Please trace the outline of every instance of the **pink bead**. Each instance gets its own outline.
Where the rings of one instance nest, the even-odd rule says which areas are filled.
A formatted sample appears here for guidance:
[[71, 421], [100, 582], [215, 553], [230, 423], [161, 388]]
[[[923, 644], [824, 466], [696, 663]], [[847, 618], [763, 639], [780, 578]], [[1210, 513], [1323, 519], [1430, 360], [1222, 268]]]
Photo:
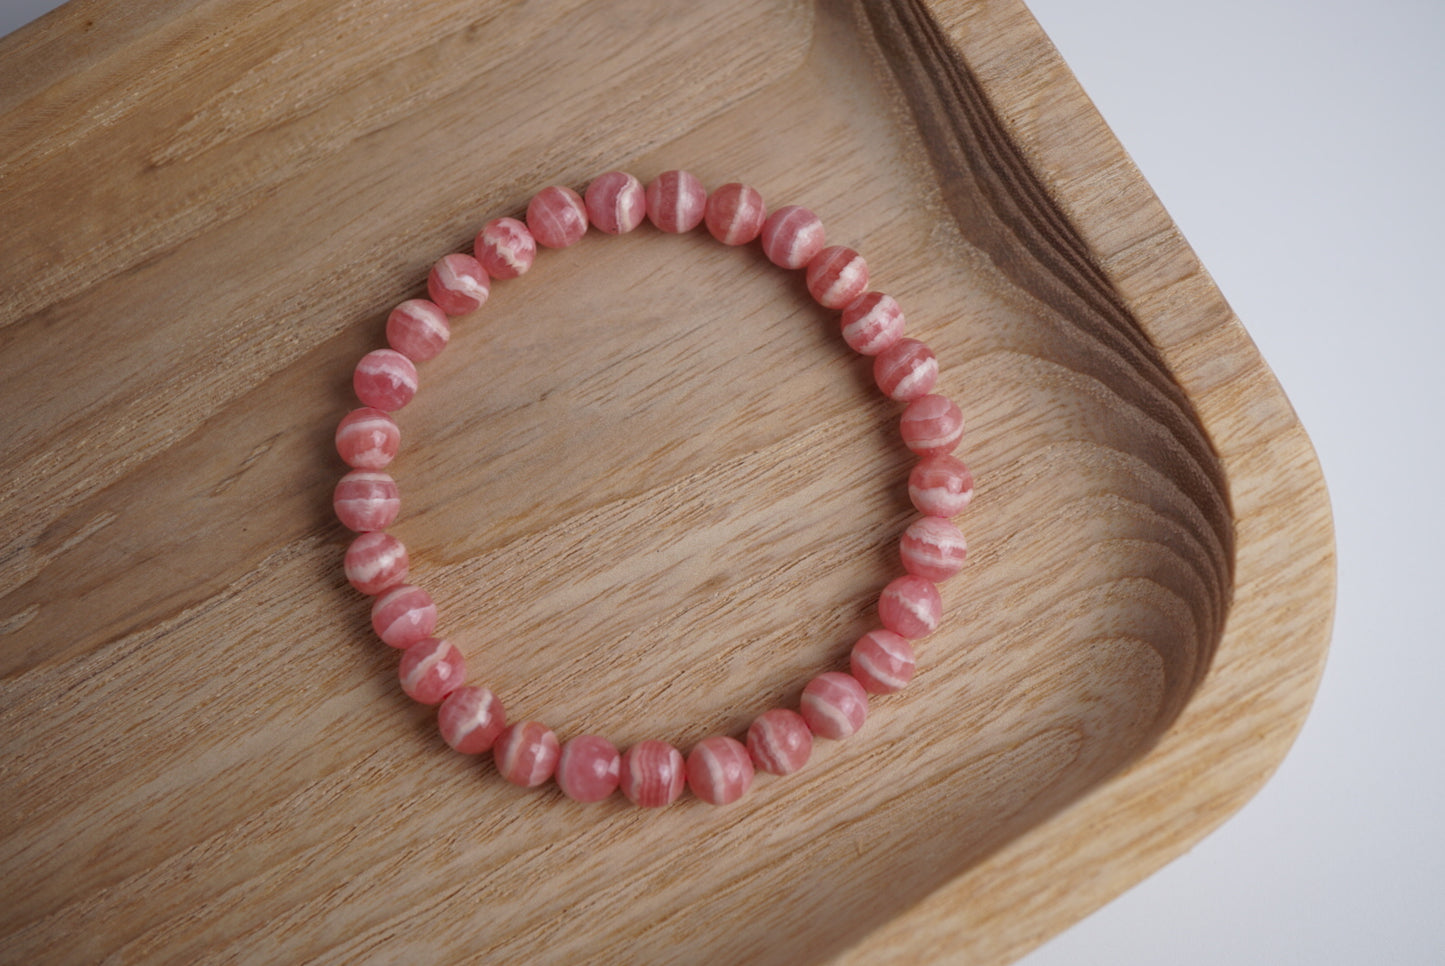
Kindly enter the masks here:
[[662, 741], [648, 740], [631, 746], [622, 757], [620, 767], [620, 785], [624, 795], [635, 804], [644, 807], [661, 807], [673, 803], [682, 792], [685, 780], [685, 765], [682, 755], [672, 746]]
[[350, 411], [339, 423], [334, 437], [338, 453], [349, 466], [360, 469], [381, 469], [390, 464], [399, 451], [400, 437], [399, 427], [386, 413], [378, 409], [366, 407]]
[[514, 218], [502, 217], [491, 221], [484, 225], [474, 241], [474, 256], [487, 274], [493, 278], [504, 279], [515, 278], [525, 274], [532, 265], [536, 254], [536, 240], [524, 223]]
[[863, 726], [867, 712], [867, 695], [862, 686], [851, 675], [840, 672], [827, 672], [816, 677], [804, 687], [801, 702], [801, 713], [813, 733], [820, 737], [837, 740], [853, 735]]
[[905, 638], [912, 640], [928, 635], [936, 629], [941, 618], [942, 602], [938, 591], [933, 583], [921, 577], [909, 574], [895, 579], [886, 586], [879, 598], [879, 617], [885, 628]]
[[473, 311], [486, 302], [490, 291], [490, 281], [487, 274], [479, 262], [469, 254], [453, 253], [443, 257], [431, 269], [428, 279], [428, 292], [432, 301], [448, 315], [457, 316]]
[[875, 629], [866, 634], [856, 642], [850, 656], [850, 673], [867, 692], [877, 694], [891, 693], [900, 690], [911, 680], [915, 670], [915, 656], [911, 645], [907, 639], [887, 629]]
[[735, 739], [723, 736], [710, 736], [694, 747], [687, 757], [686, 764], [688, 785], [699, 799], [713, 805], [725, 805], [737, 801], [750, 788], [754, 775], [754, 768], [747, 748]]
[[777, 266], [787, 269], [797, 269], [803, 267], [825, 247], [825, 231], [822, 221], [811, 210], [798, 206], [784, 206], [767, 217], [761, 229], [761, 244], [767, 258]]
[[860, 297], [867, 289], [869, 274], [865, 260], [854, 250], [841, 246], [833, 246], [822, 250], [807, 263], [806, 285], [817, 302], [827, 308], [841, 309]]
[[344, 559], [344, 571], [348, 580], [355, 589], [367, 595], [376, 595], [404, 581], [409, 569], [409, 557], [403, 544], [388, 533], [376, 531], [361, 534], [349, 546]]
[[647, 208], [645, 191], [639, 180], [630, 174], [620, 171], [610, 171], [596, 178], [588, 187], [585, 194], [585, 205], [591, 224], [606, 233], [614, 235], [629, 232], [637, 227], [646, 216]]
[[906, 572], [937, 582], [947, 579], [962, 569], [967, 553], [967, 545], [963, 534], [946, 519], [927, 515], [915, 521], [908, 527], [900, 541], [900, 556]]
[[914, 339], [901, 338], [878, 355], [874, 363], [874, 375], [875, 381], [884, 394], [898, 401], [910, 401], [927, 394], [934, 388], [940, 372], [936, 356], [926, 344]]
[[681, 233], [691, 231], [703, 220], [707, 197], [705, 188], [695, 176], [685, 171], [674, 170], [663, 172], [646, 187], [647, 214], [650, 221], [660, 230], [671, 233]]
[[402, 654], [398, 675], [404, 692], [419, 703], [431, 705], [438, 703], [462, 685], [465, 679], [465, 660], [460, 651], [444, 639], [426, 638], [407, 648]]
[[901, 338], [906, 323], [899, 303], [890, 296], [880, 292], [868, 292], [851, 302], [844, 308], [841, 319], [841, 332], [846, 343], [857, 352], [864, 355], [876, 356], [894, 344]]
[[908, 481], [908, 491], [914, 506], [921, 512], [929, 515], [948, 518], [960, 513], [970, 504], [974, 491], [974, 481], [970, 470], [963, 462], [950, 455], [935, 455], [923, 458], [911, 471]]
[[620, 755], [615, 746], [604, 738], [594, 735], [581, 735], [566, 742], [562, 747], [556, 770], [556, 782], [566, 796], [581, 803], [592, 803], [607, 799], [617, 788], [620, 781]]
[[451, 692], [442, 702], [438, 712], [438, 728], [444, 739], [450, 747], [463, 754], [480, 754], [492, 748], [496, 740], [505, 728], [505, 711], [500, 701], [489, 689], [472, 686], [462, 686]]
[[353, 386], [358, 399], [367, 406], [387, 412], [393, 412], [402, 408], [414, 397], [418, 387], [417, 371], [411, 360], [393, 349], [380, 349], [367, 353], [359, 362], [353, 375]]
[[759, 236], [766, 215], [764, 203], [760, 193], [752, 187], [735, 182], [726, 184], [717, 189], [707, 198], [704, 216], [708, 230], [714, 238], [726, 245], [734, 246], [749, 243]]
[[747, 734], [747, 746], [757, 769], [771, 774], [784, 775], [795, 772], [805, 764], [810, 756], [813, 738], [812, 733], [803, 717], [790, 709], [773, 709], [761, 715], [752, 722]]
[[530, 200], [526, 214], [526, 223], [537, 243], [549, 248], [558, 249], [570, 246], [581, 240], [587, 230], [587, 213], [582, 199], [573, 189], [563, 186], [551, 186], [541, 190]]
[[426, 361], [437, 356], [449, 341], [450, 329], [446, 314], [435, 303], [422, 299], [411, 299], [401, 303], [392, 310], [388, 317], [386, 328], [387, 339], [389, 346], [416, 362]]
[[964, 420], [960, 409], [948, 398], [937, 395], [925, 395], [909, 403], [901, 417], [900, 431], [906, 446], [919, 455], [936, 455], [949, 453], [957, 446], [964, 433]]
[[400, 504], [398, 487], [393, 478], [384, 472], [371, 470], [353, 470], [342, 477], [334, 489], [333, 506], [338, 519], [349, 529], [360, 532], [383, 530], [392, 524], [399, 514]]
[[513, 725], [502, 732], [493, 746], [494, 761], [499, 772], [508, 782], [524, 787], [536, 787], [553, 776], [560, 754], [559, 741], [551, 730], [539, 722], [528, 721]]
[[419, 641], [432, 635], [436, 628], [438, 616], [437, 609], [430, 595], [420, 587], [403, 584], [393, 587], [376, 597], [371, 608], [371, 621], [374, 630], [384, 643], [395, 648], [404, 649]]

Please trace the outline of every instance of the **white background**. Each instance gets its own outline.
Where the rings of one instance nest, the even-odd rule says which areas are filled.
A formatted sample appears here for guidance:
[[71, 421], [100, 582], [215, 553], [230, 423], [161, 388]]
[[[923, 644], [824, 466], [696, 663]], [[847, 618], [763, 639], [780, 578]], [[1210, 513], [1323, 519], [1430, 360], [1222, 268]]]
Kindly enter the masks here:
[[[1445, 696], [1445, 634], [1441, 621], [1445, 412], [1445, 337], [1442, 333], [1442, 161], [1445, 151], [1445, 4], [1438, 0], [1032, 0], [1031, 7], [1219, 284], [1279, 377], [1319, 450], [1336, 513], [1340, 581], [1333, 646], [1317, 704], [1297, 744], [1273, 780], [1243, 811], [1181, 859], [1025, 959], [1026, 966], [1445, 964]], [[0, 36], [58, 4], [47, 0], [0, 0]]]

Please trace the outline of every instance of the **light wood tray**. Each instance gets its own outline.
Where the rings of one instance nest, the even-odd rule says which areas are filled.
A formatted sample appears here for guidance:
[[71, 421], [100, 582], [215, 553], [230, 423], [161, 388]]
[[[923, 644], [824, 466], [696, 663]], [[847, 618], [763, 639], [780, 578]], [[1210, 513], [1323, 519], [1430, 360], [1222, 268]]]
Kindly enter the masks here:
[[[1183, 852], [1245, 801], [1279, 762], [1308, 709], [1327, 645], [1334, 587], [1330, 513], [1317, 462], [1286, 398], [1191, 251], [1019, 0], [878, 3], [430, 2], [152, 0], [74, 4], [0, 42], [0, 412], [4, 412], [0, 571], [0, 961], [9, 962], [1000, 963], [1014, 958]], [[714, 186], [736, 178], [822, 213], [834, 241], [857, 246], [943, 362], [942, 389], [960, 400], [972, 428], [961, 452], [979, 474], [968, 569], [944, 587], [948, 616], [907, 692], [875, 701], [865, 731], [724, 810], [688, 798], [659, 814], [517, 789], [440, 744], [428, 711], [407, 701], [338, 563], [348, 537], [330, 516], [333, 424], [350, 406], [350, 367], [380, 340], [387, 308], [419, 292], [429, 263], [549, 183], [575, 184], [615, 166], [644, 176], [685, 166]], [[895, 565], [895, 539], [909, 518], [894, 404], [884, 401], [795, 276], [770, 269], [758, 252], [644, 230], [551, 253], [464, 321], [404, 415], [402, 536], [473, 671], [522, 716], [627, 741], [733, 733], [844, 658]]]

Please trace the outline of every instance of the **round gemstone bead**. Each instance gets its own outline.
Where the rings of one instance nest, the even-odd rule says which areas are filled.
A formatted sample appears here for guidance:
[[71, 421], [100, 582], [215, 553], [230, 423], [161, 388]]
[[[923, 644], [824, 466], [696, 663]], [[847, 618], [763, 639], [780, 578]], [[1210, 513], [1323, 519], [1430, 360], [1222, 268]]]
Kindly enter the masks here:
[[874, 363], [874, 378], [881, 391], [894, 400], [906, 402], [928, 394], [936, 384], [939, 373], [938, 361], [931, 349], [921, 341], [905, 338], [901, 338], [877, 356]]
[[659, 230], [670, 233], [683, 233], [693, 230], [704, 218], [707, 196], [705, 188], [695, 176], [686, 171], [672, 170], [659, 175], [646, 187], [647, 214], [649, 219]]
[[964, 433], [964, 421], [960, 408], [948, 398], [938, 395], [924, 395], [910, 402], [901, 417], [900, 431], [905, 444], [912, 451], [920, 455], [948, 454], [957, 446]]
[[747, 748], [735, 739], [723, 736], [712, 736], [705, 739], [693, 748], [686, 759], [687, 783], [698, 798], [712, 805], [725, 805], [737, 801], [750, 788], [754, 775], [754, 768]]
[[905, 325], [904, 315], [897, 301], [890, 296], [880, 292], [868, 292], [848, 304], [843, 310], [840, 323], [842, 336], [851, 349], [863, 355], [875, 356], [892, 346], [901, 338]]
[[438, 725], [440, 733], [449, 746], [462, 754], [480, 754], [492, 748], [496, 740], [505, 728], [505, 711], [500, 701], [489, 689], [473, 686], [462, 686], [447, 695], [438, 709]]
[[453, 253], [443, 257], [432, 268], [428, 278], [428, 291], [430, 299], [449, 316], [457, 316], [473, 311], [486, 302], [490, 291], [490, 280], [480, 263], [473, 256], [462, 253]]
[[445, 312], [433, 302], [422, 299], [411, 299], [401, 303], [390, 312], [386, 325], [386, 335], [389, 346], [416, 362], [426, 361], [438, 355], [450, 339], [450, 326]]
[[818, 303], [829, 309], [842, 309], [866, 292], [869, 275], [865, 259], [854, 250], [841, 246], [832, 246], [821, 251], [807, 263], [806, 283], [810, 292]]
[[915, 656], [911, 645], [907, 639], [887, 629], [875, 629], [864, 635], [855, 643], [850, 656], [850, 673], [867, 692], [875, 694], [891, 693], [900, 690], [911, 680], [915, 669]]
[[349, 466], [359, 469], [381, 469], [390, 464], [399, 451], [400, 431], [395, 421], [383, 411], [368, 406], [350, 411], [339, 423], [335, 435], [335, 443], [338, 453]]
[[591, 224], [606, 233], [614, 235], [629, 232], [636, 228], [646, 216], [647, 208], [645, 191], [640, 181], [630, 174], [620, 171], [611, 171], [600, 176], [589, 184], [584, 197], [586, 210]]
[[747, 734], [747, 747], [757, 769], [771, 774], [784, 775], [797, 771], [805, 764], [810, 756], [813, 740], [812, 732], [801, 715], [789, 709], [771, 709], [752, 721]]
[[928, 515], [947, 518], [961, 513], [971, 502], [974, 489], [973, 477], [968, 467], [961, 461], [951, 455], [941, 454], [924, 457], [911, 471], [908, 481], [908, 492], [913, 505], [921, 512]]
[[635, 804], [644, 807], [661, 807], [673, 803], [682, 792], [685, 781], [685, 763], [681, 754], [672, 746], [662, 741], [646, 740], [630, 747], [622, 757], [620, 765], [620, 786], [625, 796]]
[[555, 777], [558, 785], [566, 796], [581, 803], [592, 803], [607, 799], [617, 788], [620, 781], [620, 754], [614, 745], [606, 739], [595, 735], [581, 735], [570, 740], [562, 746]]
[[751, 242], [760, 234], [766, 213], [762, 196], [757, 190], [749, 186], [734, 182], [719, 187], [707, 198], [704, 217], [709, 232], [717, 240], [726, 245], [735, 246]]
[[383, 530], [394, 522], [400, 510], [399, 490], [393, 478], [385, 472], [373, 470], [353, 470], [342, 477], [334, 489], [333, 506], [338, 519], [349, 529], [360, 532]]
[[942, 601], [936, 586], [924, 578], [910, 574], [895, 579], [884, 588], [879, 598], [879, 616], [885, 628], [911, 640], [931, 634], [937, 627], [942, 615]]
[[496, 740], [493, 749], [494, 761], [499, 772], [508, 782], [524, 787], [536, 787], [553, 776], [560, 754], [559, 742], [554, 733], [543, 724], [533, 721], [525, 721], [506, 728]]
[[587, 212], [582, 198], [572, 189], [564, 186], [550, 186], [537, 193], [529, 203], [526, 214], [527, 226], [538, 244], [555, 249], [565, 248], [581, 240], [587, 230]]
[[801, 713], [811, 731], [819, 737], [837, 740], [853, 735], [864, 725], [867, 712], [867, 695], [861, 684], [850, 675], [842, 672], [827, 672], [816, 677], [804, 687], [801, 702]]
[[402, 654], [399, 667], [399, 678], [404, 692], [419, 703], [431, 705], [438, 703], [462, 685], [465, 679], [465, 660], [460, 651], [445, 639], [425, 638], [407, 648]]
[[344, 557], [344, 573], [354, 588], [367, 595], [375, 595], [405, 581], [409, 568], [409, 557], [403, 544], [396, 538], [385, 532], [375, 531], [363, 533], [353, 540]]
[[524, 223], [512, 217], [503, 217], [488, 222], [474, 239], [474, 256], [491, 278], [503, 279], [516, 278], [527, 272], [534, 262], [537, 248], [535, 238]]
[[395, 648], [404, 649], [434, 633], [438, 617], [437, 609], [431, 596], [422, 588], [403, 584], [394, 587], [377, 596], [372, 605], [371, 618], [373, 629], [385, 644]]
[[394, 412], [404, 407], [414, 396], [418, 387], [417, 371], [410, 359], [393, 349], [379, 349], [368, 353], [357, 363], [353, 378], [353, 386], [358, 399], [366, 406], [387, 412]]
[[804, 268], [825, 246], [825, 230], [821, 219], [809, 209], [798, 206], [786, 206], [775, 211], [766, 218], [761, 230], [761, 245], [766, 256], [773, 264], [786, 269]]
[[900, 556], [906, 572], [937, 582], [947, 579], [962, 569], [967, 553], [967, 545], [963, 534], [947, 520], [939, 517], [925, 516], [910, 524], [900, 541]]

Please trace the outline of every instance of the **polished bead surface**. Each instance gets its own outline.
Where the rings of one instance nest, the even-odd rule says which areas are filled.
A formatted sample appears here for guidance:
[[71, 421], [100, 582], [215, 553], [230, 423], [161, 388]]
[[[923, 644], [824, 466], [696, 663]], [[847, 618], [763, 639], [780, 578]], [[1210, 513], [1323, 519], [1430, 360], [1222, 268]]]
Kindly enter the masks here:
[[709, 232], [715, 239], [726, 245], [733, 246], [749, 243], [759, 236], [766, 214], [762, 196], [756, 189], [740, 183], [732, 182], [719, 187], [708, 196], [705, 207], [704, 219]]
[[542, 784], [553, 776], [560, 754], [559, 742], [554, 732], [539, 722], [525, 721], [506, 728], [496, 740], [493, 749], [494, 761], [499, 773], [509, 782], [524, 787], [534, 787]]
[[644, 807], [661, 807], [672, 803], [681, 795], [685, 781], [685, 763], [681, 754], [672, 746], [659, 740], [646, 740], [630, 747], [622, 757], [620, 767], [620, 786], [625, 796], [635, 804]]
[[640, 181], [630, 174], [620, 171], [611, 171], [600, 176], [591, 182], [585, 192], [584, 202], [591, 225], [606, 233], [615, 235], [632, 231], [645, 219], [647, 210], [645, 190]]
[[353, 470], [340, 479], [333, 491], [333, 506], [337, 517], [344, 526], [358, 532], [384, 530], [396, 520], [400, 510], [399, 490], [395, 481], [388, 473], [376, 470]]
[[582, 803], [592, 803], [604, 800], [616, 790], [620, 782], [620, 754], [611, 741], [596, 735], [581, 735], [568, 741], [562, 746], [555, 777], [558, 785], [569, 798]]
[[902, 336], [905, 326], [904, 315], [897, 301], [889, 295], [879, 292], [867, 292], [845, 306], [840, 321], [841, 333], [844, 340], [853, 350], [863, 355], [876, 356], [897, 342]]
[[581, 240], [587, 230], [587, 212], [582, 198], [571, 188], [564, 186], [550, 186], [537, 193], [529, 203], [526, 214], [526, 221], [528, 228], [538, 244], [549, 248], [558, 249], [570, 246]]
[[672, 170], [659, 175], [646, 187], [647, 215], [652, 224], [660, 230], [669, 233], [680, 233], [692, 231], [704, 218], [707, 195], [705, 188], [695, 176], [686, 171]]
[[747, 734], [747, 746], [757, 770], [777, 775], [785, 775], [797, 771], [807, 762], [811, 754], [813, 735], [804, 718], [796, 712], [789, 709], [771, 709], [752, 721]]
[[900, 540], [900, 557], [906, 571], [934, 582], [945, 580], [962, 569], [967, 553], [965, 536], [951, 523], [942, 517], [926, 516], [911, 523]]
[[401, 409], [414, 397], [418, 387], [417, 371], [410, 359], [393, 349], [378, 349], [368, 353], [358, 362], [353, 377], [353, 388], [358, 398], [364, 405], [389, 413]]
[[888, 584], [879, 596], [879, 617], [885, 628], [911, 640], [931, 634], [937, 627], [942, 615], [942, 598], [933, 582], [912, 574], [897, 578]]
[[526, 273], [534, 262], [537, 249], [536, 240], [525, 224], [517, 219], [509, 217], [501, 217], [488, 222], [477, 235], [474, 241], [474, 256], [491, 278], [502, 279], [516, 278]]
[[766, 218], [761, 230], [761, 245], [766, 256], [773, 264], [786, 269], [798, 269], [807, 265], [825, 247], [825, 230], [821, 219], [809, 209], [800, 206], [790, 205], [776, 210]]
[[389, 314], [386, 325], [386, 335], [389, 346], [416, 362], [428, 361], [438, 355], [450, 339], [450, 326], [445, 312], [433, 302], [423, 299], [409, 299], [397, 305]]
[[438, 709], [438, 725], [440, 733], [449, 746], [462, 754], [480, 754], [491, 749], [505, 727], [505, 713], [502, 703], [489, 689], [475, 686], [461, 686], [447, 695]]
[[865, 259], [854, 250], [841, 246], [832, 246], [821, 251], [807, 263], [806, 282], [808, 289], [818, 303], [830, 309], [842, 309], [866, 292], [869, 274]]
[[339, 423], [335, 435], [335, 445], [340, 456], [349, 466], [359, 469], [382, 469], [391, 463], [399, 451], [400, 431], [395, 421], [383, 411], [368, 406], [350, 411]]
[[438, 613], [433, 599], [423, 588], [403, 584], [391, 588], [376, 597], [371, 607], [371, 622], [374, 630], [384, 643], [395, 648], [404, 649], [425, 638], [432, 636], [437, 625]]
[[421, 640], [407, 648], [401, 656], [398, 675], [402, 688], [407, 695], [422, 704], [437, 704], [462, 685], [465, 679], [465, 660], [459, 649], [446, 640], [432, 637]]
[[473, 256], [462, 253], [452, 253], [441, 258], [431, 269], [428, 279], [428, 293], [431, 300], [448, 315], [457, 316], [473, 311], [486, 302], [490, 292], [490, 280], [482, 266]]
[[800, 704], [801, 713], [811, 731], [819, 737], [837, 740], [853, 735], [864, 725], [867, 712], [867, 695], [860, 683], [850, 675], [842, 672], [827, 672], [816, 677], [805, 686]]
[[909, 403], [900, 419], [900, 432], [906, 447], [920, 455], [937, 455], [949, 453], [957, 446], [964, 433], [964, 421], [962, 413], [958, 406], [946, 397], [938, 395], [925, 395]]
[[881, 391], [894, 400], [906, 402], [928, 394], [934, 387], [940, 374], [936, 356], [926, 344], [915, 339], [901, 338], [878, 355], [874, 363], [874, 379]]
[[354, 588], [367, 595], [375, 595], [405, 581], [409, 568], [409, 557], [403, 544], [396, 538], [385, 532], [375, 531], [360, 534], [349, 546], [344, 559], [344, 573]]
[[973, 496], [974, 484], [972, 473], [964, 463], [951, 455], [941, 454], [925, 457], [911, 470], [908, 481], [908, 492], [913, 505], [921, 512], [928, 515], [947, 518], [957, 515], [967, 508]]
[[867, 692], [875, 694], [891, 693], [900, 690], [912, 679], [916, 664], [913, 648], [907, 639], [889, 630], [880, 628], [868, 632], [856, 642], [850, 655], [850, 670], [852, 675]]
[[750, 788], [754, 775], [754, 768], [748, 749], [740, 742], [727, 736], [711, 736], [698, 743], [687, 756], [686, 765], [688, 785], [699, 799], [714, 805], [725, 805], [737, 801]]

